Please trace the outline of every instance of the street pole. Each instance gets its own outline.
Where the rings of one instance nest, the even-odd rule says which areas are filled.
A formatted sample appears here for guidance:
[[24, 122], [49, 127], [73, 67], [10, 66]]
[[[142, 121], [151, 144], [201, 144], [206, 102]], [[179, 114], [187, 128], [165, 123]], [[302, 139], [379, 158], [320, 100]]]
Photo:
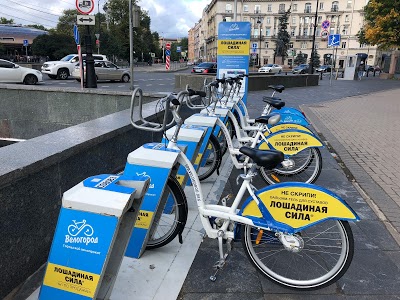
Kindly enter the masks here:
[[312, 47], [310, 63], [309, 70], [309, 74], [313, 74], [314, 72], [313, 61], [315, 53], [315, 42], [316, 34], [317, 22], [318, 14], [319, 0], [317, 0], [315, 16], [314, 23], [314, 29], [313, 34]]
[[237, 19], [237, 0], [234, 0], [234, 20], [236, 23]]
[[97, 88], [97, 83], [94, 65], [94, 60], [93, 55], [91, 38], [90, 33], [90, 26], [86, 25], [85, 45], [86, 51], [86, 88]]
[[100, 12], [99, 8], [100, 4], [100, 0], [98, 0], [98, 36], [97, 41], [98, 39], [97, 49], [97, 51], [98, 49], [97, 54], [100, 54], [100, 32], [101, 34], [100, 29], [101, 31], [100, 22]]

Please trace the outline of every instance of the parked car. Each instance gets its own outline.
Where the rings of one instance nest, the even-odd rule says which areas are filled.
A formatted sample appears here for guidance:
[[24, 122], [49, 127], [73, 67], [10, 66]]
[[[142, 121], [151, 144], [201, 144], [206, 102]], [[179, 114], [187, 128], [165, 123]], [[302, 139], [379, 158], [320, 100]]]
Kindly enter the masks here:
[[273, 73], [278, 73], [278, 74], [282, 72], [282, 66], [275, 64], [267, 64], [258, 69], [258, 72]]
[[309, 72], [309, 65], [307, 64], [300, 64], [300, 65], [293, 68], [292, 73], [295, 74], [305, 74]]
[[216, 73], [217, 71], [217, 63], [211, 62], [203, 62], [198, 65], [193, 67], [192, 72], [193, 73]]
[[321, 65], [320, 67], [316, 68], [316, 71], [319, 72], [331, 72], [331, 66], [329, 65]]
[[[78, 54], [69, 54], [63, 58], [59, 61], [49, 61], [44, 63], [41, 69], [42, 73], [48, 75], [52, 79], [60, 79], [64, 80], [68, 78], [72, 73], [77, 62], [79, 62], [79, 58]], [[107, 57], [105, 55], [97, 54], [93, 54], [93, 58], [96, 60], [100, 60], [107, 61]], [[81, 56], [86, 57], [86, 53]]]
[[44, 80], [41, 72], [37, 70], [30, 68], [22, 67], [12, 62], [6, 60], [0, 59], [0, 82], [11, 83], [23, 83], [29, 85], [33, 85]]
[[[121, 68], [109, 61], [95, 61], [95, 72], [97, 81], [101, 81], [105, 80], [126, 82], [130, 82], [130, 69]], [[78, 62], [73, 70], [72, 75], [77, 81], [80, 81], [80, 66]], [[84, 62], [84, 73], [85, 71], [86, 65]]]

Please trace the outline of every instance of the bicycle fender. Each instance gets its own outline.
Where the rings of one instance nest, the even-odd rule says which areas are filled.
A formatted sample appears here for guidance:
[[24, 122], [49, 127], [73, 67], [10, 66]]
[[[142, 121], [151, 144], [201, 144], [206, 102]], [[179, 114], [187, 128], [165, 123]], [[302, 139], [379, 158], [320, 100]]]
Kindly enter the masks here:
[[259, 201], [259, 205], [250, 197], [247, 199], [239, 213], [242, 216], [250, 217], [258, 226], [271, 228], [277, 230], [292, 233], [298, 232], [312, 226], [329, 219], [352, 221], [359, 221], [360, 219], [356, 213], [344, 200], [334, 193], [322, 187], [312, 184], [290, 182], [271, 185], [257, 191], [255, 194]]
[[279, 110], [279, 113], [287, 114], [291, 114], [298, 115], [304, 118], [305, 118], [304, 114], [299, 110], [295, 108], [291, 107], [284, 107]]
[[308, 121], [306, 120], [304, 116], [296, 115], [297, 114], [286, 113], [274, 112], [270, 114], [272, 115], [276, 114], [280, 114], [281, 118], [280, 122], [277, 124], [292, 123], [298, 124], [304, 126], [308, 126], [310, 125]]
[[312, 133], [294, 129], [287, 129], [272, 134], [266, 137], [267, 141], [262, 140], [256, 147], [261, 150], [272, 149], [278, 150], [289, 156], [294, 155], [308, 148], [320, 147], [324, 146], [321, 140], [316, 136]]

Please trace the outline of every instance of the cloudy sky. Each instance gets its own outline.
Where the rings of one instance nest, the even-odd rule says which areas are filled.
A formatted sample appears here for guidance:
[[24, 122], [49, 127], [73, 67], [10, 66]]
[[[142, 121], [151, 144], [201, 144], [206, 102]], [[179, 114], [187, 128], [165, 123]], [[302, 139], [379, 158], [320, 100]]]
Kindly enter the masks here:
[[[151, 18], [151, 30], [159, 32], [160, 36], [171, 37], [186, 37], [189, 29], [201, 18], [202, 10], [212, 0], [140, 0], [139, 5], [144, 9], [148, 11]], [[18, 24], [39, 24], [49, 28], [56, 26], [58, 18], [64, 9], [75, 9], [75, 0], [32, 0], [28, 1], [14, 0], [0, 0], [0, 17], [11, 18]], [[107, 0], [100, 0], [100, 10], [106, 1]], [[98, 2], [95, 0], [95, 8], [94, 13], [97, 13]]]

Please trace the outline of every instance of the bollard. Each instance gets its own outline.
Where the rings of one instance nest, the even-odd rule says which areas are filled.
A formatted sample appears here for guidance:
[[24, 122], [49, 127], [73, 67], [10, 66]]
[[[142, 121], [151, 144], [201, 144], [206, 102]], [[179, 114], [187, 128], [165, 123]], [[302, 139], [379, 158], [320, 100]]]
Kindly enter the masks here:
[[323, 80], [323, 75], [321, 70], [320, 75], [320, 80]]

